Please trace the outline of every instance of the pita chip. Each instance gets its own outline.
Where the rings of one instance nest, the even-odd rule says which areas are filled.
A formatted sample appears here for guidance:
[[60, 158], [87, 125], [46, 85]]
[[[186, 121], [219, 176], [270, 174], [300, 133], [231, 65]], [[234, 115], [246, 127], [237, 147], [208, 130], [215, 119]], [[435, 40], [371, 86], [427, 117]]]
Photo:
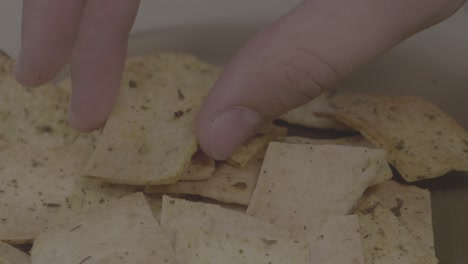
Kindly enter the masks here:
[[274, 224], [295, 234], [310, 222], [318, 217], [323, 219], [347, 214], [362, 195], [369, 185], [373, 183], [376, 178], [391, 178], [392, 174], [386, 159], [386, 154], [384, 150], [361, 148], [355, 147], [328, 145], [317, 146], [280, 143], [272, 142], [268, 148], [257, 184], [246, 213]]
[[174, 242], [178, 231], [187, 228], [199, 229], [203, 231], [219, 233], [228, 232], [229, 234], [241, 236], [249, 236], [252, 234], [257, 234], [260, 236], [266, 236], [272, 238], [288, 238], [290, 233], [262, 220], [237, 211], [229, 210], [217, 205], [204, 203], [193, 202], [182, 199], [178, 199], [167, 196], [163, 196], [161, 220], [161, 226], [167, 233], [172, 241]]
[[79, 134], [67, 125], [67, 113], [70, 91], [62, 87], [48, 84], [35, 88], [26, 88], [17, 83], [13, 74], [13, 66], [14, 62], [8, 57], [0, 53], [0, 120], [2, 124], [0, 128], [0, 150], [19, 144], [25, 144], [32, 147], [47, 148], [53, 148], [62, 147], [68, 145], [74, 141]]
[[378, 198], [386, 208], [388, 208], [399, 221], [408, 228], [411, 233], [418, 239], [420, 243], [426, 245], [429, 250], [434, 251], [434, 238], [432, 222], [432, 215], [430, 193], [428, 190], [422, 189], [415, 186], [405, 185], [400, 184], [394, 181], [386, 181], [370, 188], [366, 193], [371, 194]]
[[449, 116], [432, 104], [420, 98], [412, 97], [402, 97], [359, 95], [348, 95], [344, 94], [336, 96], [333, 101], [337, 108], [335, 115], [337, 119], [355, 129], [375, 145], [388, 151], [388, 160], [398, 171], [406, 181], [411, 182], [440, 176], [452, 170], [461, 170], [466, 171], [468, 167], [468, 133]]
[[[278, 142], [294, 144], [302, 144], [325, 145], [337, 145], [358, 147], [362, 147], [372, 149], [377, 148], [373, 144], [360, 135], [344, 137], [339, 138], [327, 139], [322, 139], [308, 138], [296, 136], [289, 136], [281, 138], [277, 140]], [[370, 185], [371, 186], [384, 181], [388, 180], [388, 174], [381, 174], [375, 178]]]
[[175, 245], [175, 249], [179, 263], [214, 263], [238, 264], [259, 263], [286, 263], [309, 264], [308, 244], [286, 238], [279, 238], [271, 239], [267, 237], [263, 237], [256, 233], [251, 233], [240, 237], [234, 234], [209, 232], [197, 229], [183, 229], [178, 232]]
[[32, 262], [38, 264], [48, 264], [59, 263], [63, 264], [90, 263], [151, 263], [155, 262], [166, 263], [176, 263], [175, 254], [166, 237], [155, 220], [143, 194], [138, 193], [104, 204], [89, 208], [78, 215], [70, 221], [60, 222], [55, 222], [56, 226], [38, 236], [33, 246], [31, 253]]
[[[76, 181], [74, 188], [67, 197], [62, 209], [61, 210], [61, 217], [63, 218], [68, 214], [70, 219], [72, 219], [77, 215], [91, 207], [98, 206], [119, 199], [137, 192], [141, 191], [141, 187], [126, 185], [119, 185], [106, 182], [96, 179], [85, 177], [78, 177]], [[51, 224], [52, 227], [55, 220], [55, 218]]]
[[84, 165], [86, 159], [92, 151], [92, 144], [87, 141], [89, 139], [78, 140], [71, 147], [45, 151], [18, 144], [15, 148], [10, 148], [6, 151], [0, 151], [0, 240], [15, 244], [31, 242], [56, 214], [61, 204], [65, 203], [67, 197], [72, 191]]
[[366, 263], [384, 264], [391, 263], [425, 264], [438, 263], [438, 261], [434, 254], [411, 233], [406, 226], [401, 224], [397, 218], [392, 213], [377, 197], [370, 195], [357, 208], [356, 213], [359, 217], [363, 244]]
[[317, 221], [313, 224], [307, 226], [307, 230], [304, 230], [308, 235], [309, 246], [310, 250], [310, 264], [328, 264], [342, 263], [365, 264], [364, 259], [360, 230], [359, 219], [357, 215], [347, 215], [345, 216], [339, 216]]
[[120, 97], [104, 128], [96, 148], [87, 164], [85, 171], [86, 175], [114, 183], [136, 185], [169, 184], [177, 182], [188, 167], [193, 154], [197, 151], [197, 142], [195, 128], [196, 116], [202, 103], [220, 72], [220, 68], [204, 63], [189, 55], [166, 53], [157, 55], [131, 59], [127, 64], [123, 78]]
[[334, 109], [330, 106], [329, 97], [329, 93], [323, 93], [309, 102], [280, 116], [279, 119], [284, 121], [290, 124], [303, 126], [305, 127], [322, 129], [345, 130], [350, 130], [350, 128], [338, 121], [334, 119], [333, 114]]

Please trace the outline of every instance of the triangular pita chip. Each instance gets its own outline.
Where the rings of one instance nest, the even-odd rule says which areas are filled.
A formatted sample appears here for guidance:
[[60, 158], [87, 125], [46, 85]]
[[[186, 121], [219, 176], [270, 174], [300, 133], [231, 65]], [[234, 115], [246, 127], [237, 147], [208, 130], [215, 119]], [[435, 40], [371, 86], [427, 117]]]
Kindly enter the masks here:
[[197, 151], [197, 143], [195, 127], [197, 113], [203, 101], [220, 72], [220, 68], [204, 63], [189, 55], [164, 53], [156, 56], [149, 56], [142, 58], [134, 58], [128, 62], [123, 79], [120, 98], [105, 126], [96, 148], [86, 167], [86, 175], [98, 178], [115, 183], [136, 185], [157, 184], [169, 184], [177, 182], [189, 165], [192, 155]]
[[385, 207], [390, 209], [393, 214], [397, 217], [399, 221], [407, 227], [412, 234], [423, 244], [427, 246], [429, 250], [434, 251], [434, 237], [432, 223], [432, 216], [430, 192], [427, 190], [419, 188], [415, 186], [405, 185], [400, 184], [394, 181], [386, 181], [370, 188], [366, 193], [372, 194], [379, 198], [382, 203]]
[[3, 264], [29, 264], [31, 263], [30, 256], [23, 252], [11, 246], [10, 245], [0, 241], [0, 263]]
[[424, 264], [439, 263], [433, 252], [428, 249], [426, 245], [422, 244], [405, 226], [401, 224], [388, 208], [387, 209], [377, 197], [370, 195], [359, 206], [355, 213], [359, 215], [362, 238], [366, 263], [384, 264], [397, 263], [420, 264]]
[[299, 125], [306, 127], [313, 128], [325, 129], [342, 130], [352, 130], [342, 123], [334, 119], [333, 114], [334, 109], [330, 106], [329, 97], [329, 93], [323, 93], [309, 102], [280, 116], [279, 119], [284, 121], [290, 124]]
[[334, 217], [319, 221], [313, 224], [307, 226], [307, 230], [304, 230], [308, 237], [310, 252], [310, 264], [328, 264], [343, 263], [364, 264], [364, 257], [360, 231], [359, 218], [355, 215], [348, 215], [346, 216], [342, 216]]
[[[277, 139], [276, 141], [284, 143], [297, 144], [302, 144], [325, 145], [336, 145], [349, 146], [369, 148], [375, 149], [377, 147], [360, 135], [355, 136], [343, 137], [339, 138], [327, 139], [322, 139], [308, 138], [296, 136], [289, 136]], [[375, 178], [370, 185], [374, 185], [381, 182], [388, 180], [388, 175], [384, 174], [381, 174]]]
[[175, 255], [166, 237], [155, 220], [143, 194], [138, 193], [104, 204], [95, 206], [79, 214], [73, 219], [64, 222], [56, 221], [56, 226], [41, 234], [36, 240], [32, 249], [32, 262], [36, 264], [55, 263], [68, 264], [87, 263], [133, 263], [137, 264], [150, 263], [176, 263]]
[[172, 198], [164, 195], [163, 200], [161, 220], [161, 226], [168, 234], [171, 240], [174, 241], [178, 230], [188, 227], [210, 232], [231, 232], [229, 234], [241, 236], [246, 235], [248, 236], [254, 233], [260, 236], [267, 236], [273, 238], [286, 238], [290, 236], [288, 232], [257, 218], [235, 211], [223, 208], [217, 205], [187, 201], [187, 200]]
[[146, 191], [150, 193], [169, 193], [192, 194], [210, 198], [227, 203], [235, 203], [244, 205], [248, 205], [249, 203], [259, 175], [263, 160], [264, 154], [264, 150], [252, 161], [244, 168], [237, 168], [225, 163], [219, 164], [214, 172], [212, 177], [203, 181], [186, 182], [182, 181], [172, 185], [168, 185], [148, 186]]
[[411, 97], [404, 97], [349, 95], [343, 94], [333, 99], [337, 109], [336, 118], [346, 124], [362, 133], [367, 139], [377, 146], [387, 150], [389, 162], [395, 167], [405, 180], [411, 182], [440, 176], [452, 170], [468, 170], [468, 133], [451, 118], [435, 106], [421, 98]]
[[322, 219], [346, 214], [350, 211], [369, 185], [377, 178], [391, 178], [391, 171], [386, 161], [386, 154], [384, 150], [371, 149], [355, 147], [328, 145], [317, 146], [308, 144], [304, 145], [280, 143], [273, 142], [269, 145], [257, 184], [247, 211], [251, 215], [272, 223], [295, 234], [311, 221], [318, 218]]
[[276, 238], [272, 239], [261, 236], [257, 233], [244, 234], [244, 236], [240, 236], [230, 233], [221, 233], [209, 232], [197, 229], [182, 229], [178, 232], [175, 245], [175, 249], [179, 263], [197, 263], [216, 264], [220, 263], [231, 264], [272, 263], [285, 263], [306, 264], [310, 263], [307, 243], [291, 240], [287, 238]]

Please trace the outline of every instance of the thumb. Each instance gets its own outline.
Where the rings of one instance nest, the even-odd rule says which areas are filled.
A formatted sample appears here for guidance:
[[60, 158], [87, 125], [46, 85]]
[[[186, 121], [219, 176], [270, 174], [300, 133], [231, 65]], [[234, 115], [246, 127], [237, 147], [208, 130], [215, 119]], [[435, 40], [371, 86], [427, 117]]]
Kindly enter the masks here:
[[280, 19], [264, 29], [248, 42], [231, 61], [215, 84], [204, 105], [201, 110], [198, 122], [198, 136], [201, 147], [210, 156], [219, 160], [226, 159], [248, 138], [253, 134], [259, 125], [309, 101], [348, 75], [356, 68], [394, 46], [411, 35], [447, 17], [457, 9], [450, 1], [442, 0], [398, 0], [394, 1], [380, 0], [306, 0]]

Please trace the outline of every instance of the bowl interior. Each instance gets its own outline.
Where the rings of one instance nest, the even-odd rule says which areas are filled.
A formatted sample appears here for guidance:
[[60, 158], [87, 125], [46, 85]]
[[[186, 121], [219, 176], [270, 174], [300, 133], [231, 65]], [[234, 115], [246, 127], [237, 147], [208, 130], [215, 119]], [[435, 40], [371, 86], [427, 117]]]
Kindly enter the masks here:
[[[468, 127], [468, 117], [465, 113], [468, 109], [466, 101], [468, 97], [468, 56], [460, 56], [468, 54], [468, 35], [457, 29], [463, 27], [468, 28], [468, 16], [464, 13], [429, 31], [413, 37], [356, 72], [337, 88], [348, 91], [360, 91], [393, 95], [414, 95], [424, 97], [439, 106], [458, 121], [466, 130]], [[129, 56], [144, 55], [162, 51], [189, 52], [209, 62], [224, 66], [236, 52], [259, 28], [259, 24], [199, 24], [180, 27], [171, 27], [133, 35], [129, 43]], [[452, 172], [438, 179], [418, 183], [420, 187], [430, 188], [431, 192], [436, 249], [437, 255], [441, 263], [465, 263], [468, 253], [464, 248], [468, 243], [468, 209], [468, 173]]]

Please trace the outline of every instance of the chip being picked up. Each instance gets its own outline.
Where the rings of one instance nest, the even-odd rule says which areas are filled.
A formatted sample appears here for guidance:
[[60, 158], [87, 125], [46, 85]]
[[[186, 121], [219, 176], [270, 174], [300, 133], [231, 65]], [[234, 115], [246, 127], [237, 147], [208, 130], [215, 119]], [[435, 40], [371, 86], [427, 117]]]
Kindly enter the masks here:
[[97, 147], [91, 156], [85, 170], [86, 175], [98, 178], [112, 183], [136, 185], [159, 184], [169, 184], [177, 182], [189, 166], [192, 157], [197, 150], [197, 142], [195, 130], [196, 116], [203, 101], [220, 72], [220, 68], [202, 62], [191, 56], [182, 54], [159, 54], [159, 55], [133, 59], [128, 62], [124, 76], [119, 101], [110, 116], [97, 143]]
[[333, 109], [330, 104], [329, 98], [330, 94], [325, 92], [315, 98], [309, 102], [280, 116], [279, 119], [284, 121], [290, 124], [300, 125], [305, 127], [322, 129], [345, 130], [352, 130], [342, 123], [338, 121], [334, 118], [332, 113]]

